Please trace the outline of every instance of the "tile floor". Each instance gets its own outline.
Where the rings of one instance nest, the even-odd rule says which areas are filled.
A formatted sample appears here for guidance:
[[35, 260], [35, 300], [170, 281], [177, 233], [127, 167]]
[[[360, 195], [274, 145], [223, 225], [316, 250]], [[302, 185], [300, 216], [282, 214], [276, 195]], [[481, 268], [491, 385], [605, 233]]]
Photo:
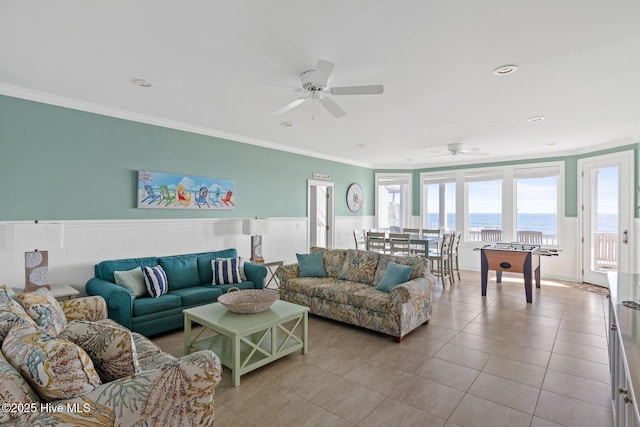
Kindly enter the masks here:
[[[612, 426], [606, 331], [607, 300], [604, 296], [571, 287], [562, 282], [543, 280], [542, 288], [534, 291], [534, 304], [526, 304], [521, 277], [505, 275], [501, 286], [490, 280], [487, 298], [480, 297], [480, 277], [478, 272], [462, 272], [463, 280], [444, 290], [439, 281], [433, 296], [433, 317], [429, 324], [411, 332], [400, 344], [394, 343], [390, 337], [310, 315], [310, 343], [307, 355], [296, 353], [243, 376], [239, 388], [230, 385], [230, 372], [225, 368], [222, 382], [216, 389], [216, 427], [271, 426], [352, 426], [489, 427]], [[164, 350], [178, 356], [183, 354], [182, 331], [153, 338]]]

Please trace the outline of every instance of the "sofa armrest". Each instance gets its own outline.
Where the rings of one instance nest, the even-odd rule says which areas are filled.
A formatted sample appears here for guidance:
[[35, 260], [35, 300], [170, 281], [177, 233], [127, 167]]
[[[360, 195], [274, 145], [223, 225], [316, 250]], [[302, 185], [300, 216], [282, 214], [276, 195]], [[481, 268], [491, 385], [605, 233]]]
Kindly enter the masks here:
[[85, 297], [61, 301], [60, 304], [64, 312], [67, 321], [79, 320], [92, 321], [96, 321], [106, 319], [108, 318], [108, 310], [104, 299], [100, 296], [91, 296]]
[[114, 426], [149, 425], [213, 425], [214, 411], [214, 388], [221, 380], [222, 369], [219, 358], [210, 350], [203, 350], [183, 357], [155, 369], [146, 370], [137, 374], [107, 383], [82, 396], [70, 399], [51, 402], [51, 406], [63, 412], [38, 411], [21, 416], [16, 420], [22, 425], [110, 425]]
[[266, 277], [267, 273], [267, 268], [263, 265], [257, 263], [245, 262], [244, 265], [245, 274], [248, 280], [253, 282], [257, 290], [258, 289], [262, 289], [264, 286], [264, 281]]
[[95, 295], [100, 296], [105, 300], [108, 312], [111, 319], [116, 321], [127, 328], [132, 330], [133, 297], [127, 289], [108, 281], [96, 278], [88, 280], [86, 287], [86, 292], [90, 295]]
[[420, 277], [401, 284], [394, 287], [390, 292], [392, 301], [398, 306], [411, 300], [425, 299], [430, 300], [432, 292], [435, 286], [435, 278], [431, 277]]
[[289, 279], [299, 277], [299, 264], [290, 264], [288, 265], [283, 265], [279, 267], [276, 271], [276, 276], [280, 282], [285, 281]]

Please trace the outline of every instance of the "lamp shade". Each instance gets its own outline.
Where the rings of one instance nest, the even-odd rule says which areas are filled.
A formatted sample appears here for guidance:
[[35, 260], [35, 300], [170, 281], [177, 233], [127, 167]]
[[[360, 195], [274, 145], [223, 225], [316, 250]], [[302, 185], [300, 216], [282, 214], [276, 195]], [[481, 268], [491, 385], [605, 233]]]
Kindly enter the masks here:
[[7, 248], [17, 250], [22, 249], [35, 250], [45, 250], [59, 248], [63, 248], [64, 236], [64, 224], [46, 223], [47, 224], [38, 223], [28, 223], [26, 224], [14, 224], [9, 229], [7, 235]]
[[252, 236], [257, 235], [263, 235], [269, 233], [269, 223], [268, 219], [264, 218], [256, 218], [254, 219], [247, 219], [243, 220], [243, 234]]

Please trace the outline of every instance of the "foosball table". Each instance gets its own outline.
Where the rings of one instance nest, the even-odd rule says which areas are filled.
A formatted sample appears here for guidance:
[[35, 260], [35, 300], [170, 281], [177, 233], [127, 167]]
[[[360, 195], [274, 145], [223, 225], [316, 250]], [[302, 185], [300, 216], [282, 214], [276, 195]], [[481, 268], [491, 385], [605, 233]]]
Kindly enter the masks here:
[[535, 276], [536, 287], [540, 289], [540, 258], [542, 251], [539, 245], [534, 245], [518, 243], [495, 243], [481, 248], [481, 285], [482, 297], [487, 295], [488, 270], [496, 270], [496, 282], [501, 283], [503, 272], [508, 272], [523, 273], [526, 299], [526, 303], [532, 303], [532, 281]]

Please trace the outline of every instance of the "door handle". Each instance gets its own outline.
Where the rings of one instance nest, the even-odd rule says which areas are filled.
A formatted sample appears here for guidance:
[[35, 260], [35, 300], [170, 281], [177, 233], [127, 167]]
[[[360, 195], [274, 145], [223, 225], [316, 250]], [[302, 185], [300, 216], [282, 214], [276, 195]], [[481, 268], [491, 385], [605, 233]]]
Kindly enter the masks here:
[[628, 244], [628, 230], [624, 230], [623, 233], [622, 243], [627, 244]]

